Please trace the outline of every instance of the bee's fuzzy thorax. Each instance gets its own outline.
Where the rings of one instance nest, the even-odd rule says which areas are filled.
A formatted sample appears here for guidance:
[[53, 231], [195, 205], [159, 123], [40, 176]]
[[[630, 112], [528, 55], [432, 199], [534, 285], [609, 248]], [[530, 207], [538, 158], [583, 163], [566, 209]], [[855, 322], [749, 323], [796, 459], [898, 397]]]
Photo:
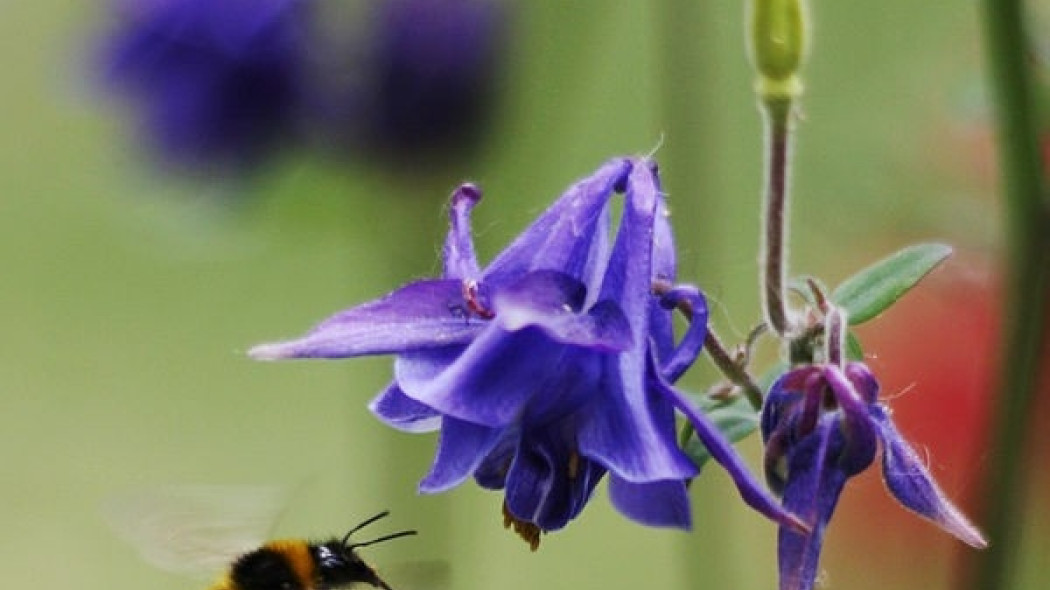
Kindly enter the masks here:
[[296, 539], [273, 540], [263, 545], [261, 549], [268, 549], [282, 555], [295, 573], [296, 577], [302, 584], [302, 588], [309, 589], [314, 587], [314, 583], [317, 577], [317, 564], [311, 551], [311, 544], [307, 541]]

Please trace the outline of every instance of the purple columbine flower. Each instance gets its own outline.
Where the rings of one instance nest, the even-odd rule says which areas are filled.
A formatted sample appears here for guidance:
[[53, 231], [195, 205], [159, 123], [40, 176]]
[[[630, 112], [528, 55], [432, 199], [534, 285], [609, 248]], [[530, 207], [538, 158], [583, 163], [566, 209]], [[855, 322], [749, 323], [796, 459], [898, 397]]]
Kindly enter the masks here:
[[378, 5], [370, 40], [368, 79], [363, 86], [365, 104], [362, 113], [371, 144], [396, 154], [423, 153], [471, 144], [487, 119], [492, 105], [497, 69], [504, 46], [509, 8], [505, 2], [489, 0], [386, 0]]
[[118, 25], [103, 49], [104, 79], [138, 103], [144, 133], [166, 162], [209, 172], [217, 170], [242, 169], [256, 162], [288, 137], [300, 103], [307, 56], [305, 45], [309, 0], [117, 0]]
[[906, 508], [928, 519], [969, 545], [982, 549], [987, 543], [980, 533], [941, 491], [919, 457], [895, 427], [887, 407], [878, 401], [878, 383], [866, 366], [860, 363], [849, 363], [844, 369], [834, 364], [801, 367], [786, 373], [773, 384], [762, 411], [761, 429], [766, 445], [765, 468], [768, 481], [775, 491], [782, 494], [785, 507], [811, 525], [810, 533], [780, 528], [778, 551], [781, 590], [807, 590], [813, 587], [824, 533], [847, 479], [870, 467], [881, 444], [883, 478], [891, 494]]
[[[334, 315], [300, 339], [255, 347], [250, 354], [258, 359], [339, 358], [373, 354], [397, 354], [394, 382], [370, 404], [373, 411], [383, 422], [407, 431], [441, 430], [435, 461], [419, 487], [425, 493], [445, 491], [472, 476], [482, 487], [505, 490], [506, 520], [535, 547], [542, 532], [560, 529], [581, 512], [600, 479], [608, 473], [611, 500], [620, 512], [642, 524], [686, 528], [692, 523], [685, 484], [698, 470], [676, 444], [675, 409], [684, 413], [718, 462], [727, 469], [747, 503], [784, 525], [805, 528], [752, 477], [725, 437], [671, 385], [698, 355], [706, 332], [706, 305], [696, 288], [678, 287], [659, 297], [652, 294], [653, 281], [673, 282], [675, 270], [674, 248], [666, 208], [653, 165], [645, 160], [615, 159], [573, 186], [483, 270], [477, 263], [468, 218], [481, 193], [470, 184], [453, 193], [442, 278], [416, 281], [380, 298]], [[678, 343], [674, 341], [670, 309], [685, 299], [695, 308], [694, 321]], [[623, 211], [615, 237], [611, 236], [610, 198], [624, 192]]]

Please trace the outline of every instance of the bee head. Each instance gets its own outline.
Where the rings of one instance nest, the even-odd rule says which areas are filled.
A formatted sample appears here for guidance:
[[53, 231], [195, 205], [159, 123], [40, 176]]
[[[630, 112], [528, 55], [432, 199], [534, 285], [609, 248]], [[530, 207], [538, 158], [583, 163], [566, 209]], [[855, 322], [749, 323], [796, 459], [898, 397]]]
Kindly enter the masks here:
[[320, 590], [337, 588], [357, 582], [362, 582], [386, 590], [393, 590], [380, 579], [373, 569], [357, 555], [356, 549], [401, 537], [418, 534], [416, 530], [405, 530], [362, 542], [351, 542], [351, 536], [360, 529], [388, 515], [389, 511], [384, 511], [368, 519], [354, 527], [340, 540], [333, 540], [316, 547]]

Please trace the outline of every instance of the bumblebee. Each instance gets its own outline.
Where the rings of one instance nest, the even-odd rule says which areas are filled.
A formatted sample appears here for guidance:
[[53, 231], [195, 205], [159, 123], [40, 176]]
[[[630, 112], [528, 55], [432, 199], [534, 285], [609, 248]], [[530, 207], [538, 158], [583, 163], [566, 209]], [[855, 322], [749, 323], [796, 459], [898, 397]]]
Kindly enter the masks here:
[[220, 580], [210, 590], [329, 590], [348, 587], [361, 582], [385, 590], [392, 590], [365, 561], [357, 555], [356, 549], [396, 538], [417, 534], [415, 530], [405, 530], [364, 542], [350, 543], [350, 537], [358, 530], [388, 515], [389, 511], [384, 511], [366, 520], [352, 529], [341, 539], [333, 539], [319, 544], [297, 539], [271, 541], [237, 558]]
[[334, 590], [364, 584], [385, 590], [393, 590], [357, 553], [358, 549], [393, 539], [418, 534], [413, 530], [405, 530], [362, 542], [350, 542], [353, 534], [390, 514], [384, 511], [355, 526], [341, 538], [318, 542], [301, 539], [286, 539], [263, 542], [279, 514], [288, 503], [281, 488], [237, 486], [180, 486], [149, 490], [110, 499], [104, 509], [112, 527], [138, 550], [144, 560], [164, 570], [191, 575], [212, 575], [222, 572], [208, 590]]

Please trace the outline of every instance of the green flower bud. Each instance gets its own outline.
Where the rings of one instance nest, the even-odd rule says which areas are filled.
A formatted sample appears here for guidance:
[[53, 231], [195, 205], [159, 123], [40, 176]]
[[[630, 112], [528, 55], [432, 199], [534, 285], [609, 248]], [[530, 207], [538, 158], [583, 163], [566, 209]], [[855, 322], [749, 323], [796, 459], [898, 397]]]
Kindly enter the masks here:
[[802, 87], [798, 76], [806, 51], [806, 10], [803, 0], [750, 0], [748, 19], [748, 33], [750, 57], [758, 73], [756, 88], [761, 98], [790, 98], [800, 95]]

